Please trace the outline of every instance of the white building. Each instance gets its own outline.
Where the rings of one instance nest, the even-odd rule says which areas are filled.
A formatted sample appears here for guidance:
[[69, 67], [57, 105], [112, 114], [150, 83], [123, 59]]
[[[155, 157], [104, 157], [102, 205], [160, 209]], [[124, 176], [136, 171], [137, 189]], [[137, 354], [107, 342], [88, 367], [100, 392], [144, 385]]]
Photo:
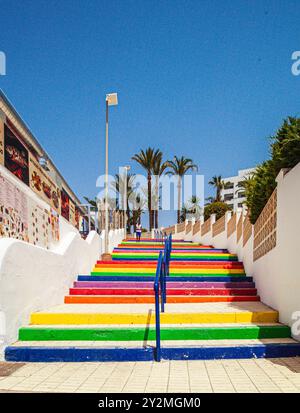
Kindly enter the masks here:
[[229, 177], [223, 179], [224, 183], [224, 188], [221, 193], [222, 200], [232, 207], [234, 212], [241, 208], [246, 199], [245, 197], [245, 193], [244, 189], [241, 184], [245, 179], [253, 174], [256, 168], [248, 168], [250, 169], [239, 170], [237, 176]]

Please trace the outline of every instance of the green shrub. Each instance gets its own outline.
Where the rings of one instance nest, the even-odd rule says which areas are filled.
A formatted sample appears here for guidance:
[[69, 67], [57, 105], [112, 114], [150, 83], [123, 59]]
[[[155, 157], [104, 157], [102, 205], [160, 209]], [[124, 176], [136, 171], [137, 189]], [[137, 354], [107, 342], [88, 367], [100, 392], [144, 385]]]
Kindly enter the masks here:
[[226, 211], [231, 210], [231, 209], [228, 204], [227, 204], [223, 202], [213, 202], [213, 203], [206, 205], [204, 209], [204, 219], [207, 220], [210, 216], [212, 214], [216, 214], [216, 218], [217, 220], [223, 216], [224, 214], [225, 216]]
[[251, 180], [248, 180], [245, 185], [245, 191], [247, 199], [246, 204], [250, 210], [250, 222], [254, 224], [259, 216], [264, 207], [276, 186], [276, 182], [275, 180], [277, 175], [274, 166], [273, 162], [269, 160], [258, 166], [254, 175]]
[[272, 138], [273, 142], [271, 146], [272, 160], [273, 160], [275, 169], [279, 172], [283, 168], [293, 168], [296, 164], [300, 162], [300, 118], [288, 117], [283, 123], [283, 124], [274, 137]]
[[264, 162], [258, 166], [256, 171], [251, 179], [244, 182], [244, 185], [247, 198], [246, 204], [250, 209], [250, 221], [254, 224], [262, 211], [272, 193], [276, 187], [276, 177], [282, 168], [293, 168], [296, 164], [300, 162], [300, 118], [288, 117], [283, 123], [277, 132], [275, 136], [271, 137], [271, 159]]

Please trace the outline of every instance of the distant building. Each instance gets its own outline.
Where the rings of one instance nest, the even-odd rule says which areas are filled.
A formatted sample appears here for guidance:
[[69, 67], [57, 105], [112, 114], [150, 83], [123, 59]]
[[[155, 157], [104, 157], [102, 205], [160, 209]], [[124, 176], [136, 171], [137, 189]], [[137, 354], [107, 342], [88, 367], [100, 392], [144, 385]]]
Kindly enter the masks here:
[[248, 177], [252, 175], [255, 171], [255, 168], [248, 168], [250, 169], [239, 170], [238, 175], [233, 177], [223, 178], [224, 184], [225, 184], [224, 188], [221, 192], [221, 196], [223, 201], [232, 207], [232, 208], [235, 213], [238, 209], [243, 207], [243, 204], [246, 200], [244, 188], [243, 188], [241, 183]]

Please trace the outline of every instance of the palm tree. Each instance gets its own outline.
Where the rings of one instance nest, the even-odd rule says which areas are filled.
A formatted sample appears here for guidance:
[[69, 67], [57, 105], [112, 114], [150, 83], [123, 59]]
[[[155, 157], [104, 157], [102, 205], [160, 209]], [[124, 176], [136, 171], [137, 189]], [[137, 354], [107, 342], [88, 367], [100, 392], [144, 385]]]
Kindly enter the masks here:
[[180, 223], [181, 201], [182, 181], [183, 176], [190, 170], [192, 171], [198, 169], [197, 165], [193, 163], [192, 159], [183, 157], [179, 158], [175, 155], [173, 161], [168, 161], [168, 165], [171, 170], [166, 173], [166, 174], [170, 175], [177, 176], [178, 181], [177, 184], [178, 194], [177, 217], [177, 223]]
[[213, 176], [212, 180], [208, 182], [209, 184], [210, 185], [216, 188], [216, 193], [215, 202], [220, 202], [221, 200], [221, 192], [224, 187], [224, 182], [221, 175], [217, 176]]
[[145, 198], [139, 193], [132, 193], [130, 200], [130, 201], [132, 205], [132, 213], [130, 222], [133, 226], [134, 228], [134, 232], [136, 229], [136, 224], [141, 221], [141, 216], [142, 216], [145, 204]]
[[188, 209], [186, 205], [183, 205], [180, 212], [180, 222], [184, 222], [186, 220], [188, 213]]
[[96, 209], [97, 207], [97, 198], [93, 199], [91, 199], [87, 197], [83, 196], [85, 197], [83, 197], [92, 208]]
[[188, 214], [193, 215], [194, 218], [198, 220], [200, 218], [202, 211], [202, 209], [200, 203], [200, 198], [195, 195], [193, 195], [188, 201], [188, 207], [187, 205], [188, 210]]
[[159, 179], [169, 166], [168, 162], [163, 162], [162, 157], [162, 152], [161, 154], [157, 156], [154, 162], [152, 170], [154, 177], [155, 175], [154, 192], [154, 209], [153, 214], [154, 212], [153, 220], [154, 228], [158, 229], [158, 220], [159, 198]]
[[162, 152], [158, 149], [155, 149], [150, 147], [145, 150], [140, 150], [140, 153], [133, 155], [132, 159], [139, 163], [147, 172], [148, 188], [148, 201], [149, 223], [149, 230], [151, 231], [153, 227], [152, 203], [152, 184], [151, 175], [153, 168], [155, 162], [158, 157], [162, 156]]
[[[123, 197], [125, 192], [125, 187], [127, 196], [126, 203], [127, 225], [127, 232], [130, 231], [130, 215], [129, 200], [133, 193], [135, 188], [134, 189], [135, 174], [131, 174], [130, 173], [126, 174], [126, 183], [123, 176], [119, 174], [115, 174], [115, 179], [111, 184], [111, 185], [113, 189], [121, 198]], [[124, 205], [119, 205], [119, 201], [117, 205], [117, 206], [119, 210], [125, 210]]]
[[205, 199], [206, 202], [205, 205], [206, 206], [214, 202], [215, 200], [215, 198], [211, 196], [210, 196], [206, 198]]
[[[105, 206], [105, 197], [101, 198], [96, 197], [93, 199], [84, 196], [85, 201], [90, 205], [90, 211], [95, 211], [98, 221], [98, 228], [101, 229], [101, 215], [104, 214]], [[109, 211], [118, 210], [118, 206], [116, 204], [116, 199], [114, 198], [108, 197], [108, 209]]]

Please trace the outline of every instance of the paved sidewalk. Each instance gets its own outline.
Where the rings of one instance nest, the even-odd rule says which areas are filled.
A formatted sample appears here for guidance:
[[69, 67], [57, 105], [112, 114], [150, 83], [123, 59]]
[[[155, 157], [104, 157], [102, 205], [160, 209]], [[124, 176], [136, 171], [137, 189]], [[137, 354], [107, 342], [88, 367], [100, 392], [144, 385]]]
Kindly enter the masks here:
[[33, 363], [24, 365], [7, 377], [0, 377], [0, 392], [7, 391], [44, 392], [98, 392], [102, 393], [125, 392], [143, 393], [148, 392], [185, 392], [293, 392], [300, 393], [300, 358], [282, 358], [278, 359], [217, 360], [205, 361], [164, 361], [160, 363], [150, 362], [98, 363]]

